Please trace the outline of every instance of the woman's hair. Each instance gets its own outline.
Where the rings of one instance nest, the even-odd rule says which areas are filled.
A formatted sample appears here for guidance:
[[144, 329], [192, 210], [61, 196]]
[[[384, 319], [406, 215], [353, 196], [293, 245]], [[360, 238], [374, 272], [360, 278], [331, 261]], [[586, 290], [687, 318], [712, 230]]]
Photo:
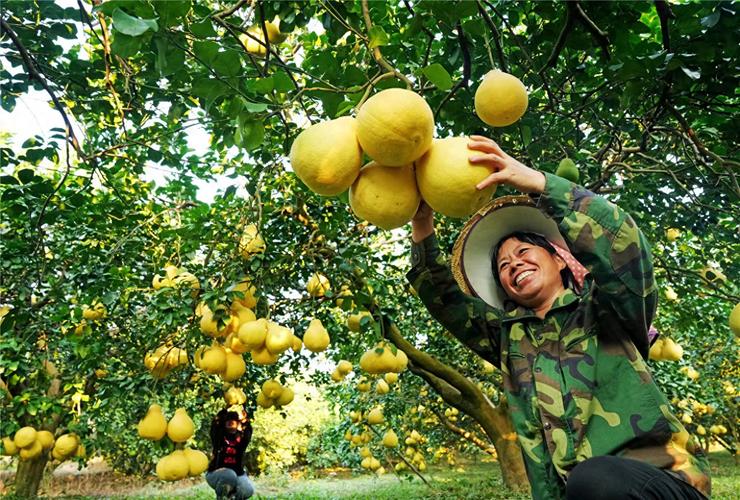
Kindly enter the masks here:
[[[552, 255], [557, 253], [555, 249], [545, 237], [539, 234], [531, 232], [515, 231], [501, 238], [494, 248], [491, 260], [492, 271], [496, 283], [501, 286], [498, 269], [497, 260], [498, 255], [503, 243], [509, 239], [514, 238], [522, 242], [545, 248]], [[576, 282], [570, 269], [567, 265], [560, 271], [563, 287], [568, 288]]]

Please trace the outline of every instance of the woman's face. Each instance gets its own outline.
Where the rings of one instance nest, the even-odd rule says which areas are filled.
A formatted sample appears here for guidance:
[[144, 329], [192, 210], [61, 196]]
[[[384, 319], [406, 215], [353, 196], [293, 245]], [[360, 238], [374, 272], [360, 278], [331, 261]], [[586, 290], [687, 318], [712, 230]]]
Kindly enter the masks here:
[[558, 255], [549, 253], [546, 249], [533, 244], [523, 242], [512, 236], [502, 244], [497, 257], [497, 267], [501, 284], [508, 297], [518, 304], [531, 308], [536, 309], [552, 299], [553, 295], [559, 294], [564, 289], [560, 272], [565, 267], [565, 263]]
[[239, 428], [239, 422], [235, 420], [229, 419], [230, 420], [226, 420], [225, 425], [227, 431], [234, 432], [238, 430]]

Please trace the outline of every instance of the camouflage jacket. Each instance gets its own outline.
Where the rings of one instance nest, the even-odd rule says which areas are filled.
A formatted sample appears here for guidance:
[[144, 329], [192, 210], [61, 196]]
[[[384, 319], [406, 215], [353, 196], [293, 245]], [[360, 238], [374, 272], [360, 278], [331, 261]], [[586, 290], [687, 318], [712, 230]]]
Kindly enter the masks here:
[[648, 348], [647, 334], [658, 302], [649, 245], [631, 217], [614, 205], [586, 189], [547, 173], [545, 193], [533, 197], [541, 211], [555, 220], [573, 255], [590, 271], [581, 293], [565, 290], [542, 320], [532, 310], [510, 303], [504, 312], [462, 292], [454, 279], [433, 235], [412, 247], [412, 268], [407, 277], [432, 316], [468, 347], [502, 370], [503, 386], [522, 451], [534, 499], [564, 498], [565, 481], [576, 464], [592, 456], [615, 455], [644, 461], [666, 470], [710, 497], [709, 467], [701, 447], [673, 414], [667, 400], [655, 384], [646, 363]]

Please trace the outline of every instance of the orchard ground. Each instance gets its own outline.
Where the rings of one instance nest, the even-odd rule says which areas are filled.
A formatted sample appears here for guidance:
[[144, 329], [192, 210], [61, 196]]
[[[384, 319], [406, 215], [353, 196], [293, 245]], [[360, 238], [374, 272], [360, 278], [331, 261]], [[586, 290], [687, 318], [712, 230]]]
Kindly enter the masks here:
[[[347, 469], [328, 469], [307, 474], [297, 469], [291, 473], [263, 475], [254, 479], [257, 492], [254, 498], [309, 499], [323, 500], [337, 498], [388, 500], [401, 498], [510, 499], [528, 499], [529, 495], [518, 495], [505, 492], [498, 468], [484, 462], [471, 462], [463, 465], [463, 472], [454, 468], [434, 466], [425, 474], [429, 487], [416, 478], [397, 478], [393, 473], [378, 477], [367, 474], [356, 474]], [[177, 498], [208, 499], [214, 498], [214, 494], [202, 478], [171, 483], [117, 475], [98, 461], [82, 471], [66, 465], [44, 480], [40, 494], [48, 497], [81, 499], [107, 497], [135, 499], [173, 499]], [[740, 465], [727, 451], [717, 451], [710, 454], [713, 484], [713, 499], [735, 499], [740, 488]], [[0, 472], [0, 479], [8, 481], [9, 470]]]

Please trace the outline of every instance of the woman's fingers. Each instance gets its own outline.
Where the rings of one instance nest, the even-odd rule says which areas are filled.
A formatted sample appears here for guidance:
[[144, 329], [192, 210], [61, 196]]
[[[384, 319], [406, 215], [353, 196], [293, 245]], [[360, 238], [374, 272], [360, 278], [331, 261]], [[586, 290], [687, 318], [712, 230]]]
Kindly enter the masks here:
[[468, 145], [470, 149], [478, 149], [487, 152], [497, 153], [498, 154], [504, 156], [505, 154], [495, 141], [489, 138], [483, 136], [477, 135], [470, 136], [471, 141]]
[[473, 156], [469, 158], [469, 162], [473, 164], [485, 164], [493, 167], [498, 169], [504, 167], [505, 163], [505, 159], [494, 153], [479, 155]]
[[504, 174], [498, 172], [494, 172], [487, 177], [482, 181], [476, 185], [476, 190], [482, 190], [494, 184], [501, 183], [504, 179]]

